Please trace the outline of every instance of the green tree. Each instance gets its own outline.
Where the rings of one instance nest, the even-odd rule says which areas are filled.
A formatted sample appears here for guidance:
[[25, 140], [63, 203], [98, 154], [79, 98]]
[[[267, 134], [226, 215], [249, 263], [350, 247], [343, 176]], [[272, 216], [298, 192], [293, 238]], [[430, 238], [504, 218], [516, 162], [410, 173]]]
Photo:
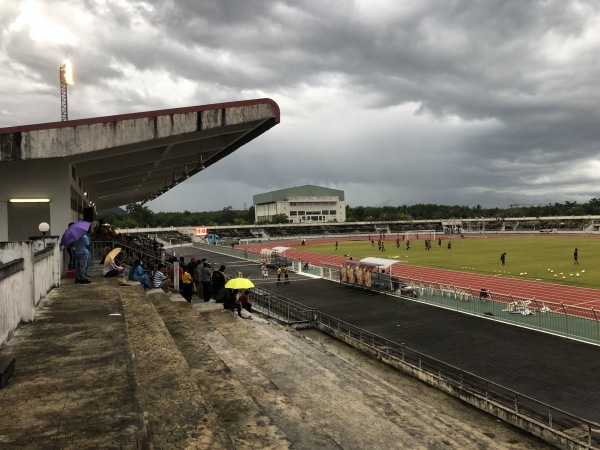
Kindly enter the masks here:
[[154, 216], [154, 212], [149, 209], [149, 208], [138, 203], [131, 203], [126, 206], [127, 216], [134, 222], [136, 227], [156, 227], [156, 220]]
[[249, 224], [253, 224], [255, 221], [255, 208], [253, 204], [244, 214], [245, 221]]
[[272, 217], [271, 222], [273, 224], [285, 224], [289, 223], [289, 220], [287, 215], [285, 214], [277, 214]]

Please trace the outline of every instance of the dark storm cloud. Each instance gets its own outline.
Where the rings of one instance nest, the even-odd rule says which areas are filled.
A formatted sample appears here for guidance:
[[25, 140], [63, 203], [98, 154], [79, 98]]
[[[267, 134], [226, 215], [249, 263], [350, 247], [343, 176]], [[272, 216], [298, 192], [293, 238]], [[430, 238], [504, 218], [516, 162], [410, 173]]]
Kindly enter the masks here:
[[[600, 132], [599, 92], [600, 2], [473, 0], [366, 1], [178, 0], [158, 2], [86, 1], [78, 4], [33, 2], [48, 20], [57, 20], [76, 36], [77, 42], [32, 39], [30, 28], [13, 26], [24, 2], [14, 0], [0, 6], [2, 62], [24, 80], [10, 82], [2, 96], [7, 99], [0, 108], [0, 122], [6, 125], [44, 120], [43, 115], [56, 109], [57, 57], [69, 53], [77, 62], [74, 113], [84, 117], [266, 96], [280, 103], [283, 123], [187, 183], [191, 190], [203, 183], [223, 183], [223, 202], [237, 207], [250, 202], [252, 193], [309, 183], [348, 189], [349, 204], [437, 202], [492, 205], [570, 200], [586, 201], [597, 194]], [[220, 208], [214, 204], [186, 206], [179, 196], [167, 194], [157, 208], [189, 209]], [[227, 193], [227, 182], [246, 194]]]

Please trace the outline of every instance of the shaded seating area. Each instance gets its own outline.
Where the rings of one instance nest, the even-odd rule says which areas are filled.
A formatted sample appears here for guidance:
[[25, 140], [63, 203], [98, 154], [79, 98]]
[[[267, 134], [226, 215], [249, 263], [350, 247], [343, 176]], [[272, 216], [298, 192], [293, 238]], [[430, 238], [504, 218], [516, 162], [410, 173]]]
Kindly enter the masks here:
[[164, 230], [166, 231], [161, 231], [154, 233], [158, 239], [159, 239], [170, 245], [174, 245], [187, 243], [191, 243], [192, 239], [190, 235], [184, 234], [176, 230]]

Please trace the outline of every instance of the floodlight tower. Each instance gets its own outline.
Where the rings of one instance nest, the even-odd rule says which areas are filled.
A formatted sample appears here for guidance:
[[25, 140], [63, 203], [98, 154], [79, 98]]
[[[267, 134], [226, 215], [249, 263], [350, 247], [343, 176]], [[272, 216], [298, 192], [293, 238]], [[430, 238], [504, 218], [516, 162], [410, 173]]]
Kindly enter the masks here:
[[63, 65], [59, 69], [59, 74], [61, 94], [61, 121], [68, 121], [68, 107], [67, 86], [73, 84], [72, 72], [72, 68], [71, 63], [69, 59], [65, 59]]

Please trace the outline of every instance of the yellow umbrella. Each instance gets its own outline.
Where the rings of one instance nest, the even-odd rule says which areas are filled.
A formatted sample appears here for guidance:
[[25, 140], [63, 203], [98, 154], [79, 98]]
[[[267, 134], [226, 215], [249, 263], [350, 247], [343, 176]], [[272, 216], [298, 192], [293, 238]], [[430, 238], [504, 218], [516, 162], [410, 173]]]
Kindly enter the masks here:
[[247, 289], [254, 288], [254, 285], [252, 281], [246, 278], [234, 278], [230, 280], [225, 284], [225, 288], [232, 289]]
[[104, 267], [109, 266], [112, 261], [122, 252], [122, 248], [117, 247], [109, 252], [106, 256], [104, 262]]

